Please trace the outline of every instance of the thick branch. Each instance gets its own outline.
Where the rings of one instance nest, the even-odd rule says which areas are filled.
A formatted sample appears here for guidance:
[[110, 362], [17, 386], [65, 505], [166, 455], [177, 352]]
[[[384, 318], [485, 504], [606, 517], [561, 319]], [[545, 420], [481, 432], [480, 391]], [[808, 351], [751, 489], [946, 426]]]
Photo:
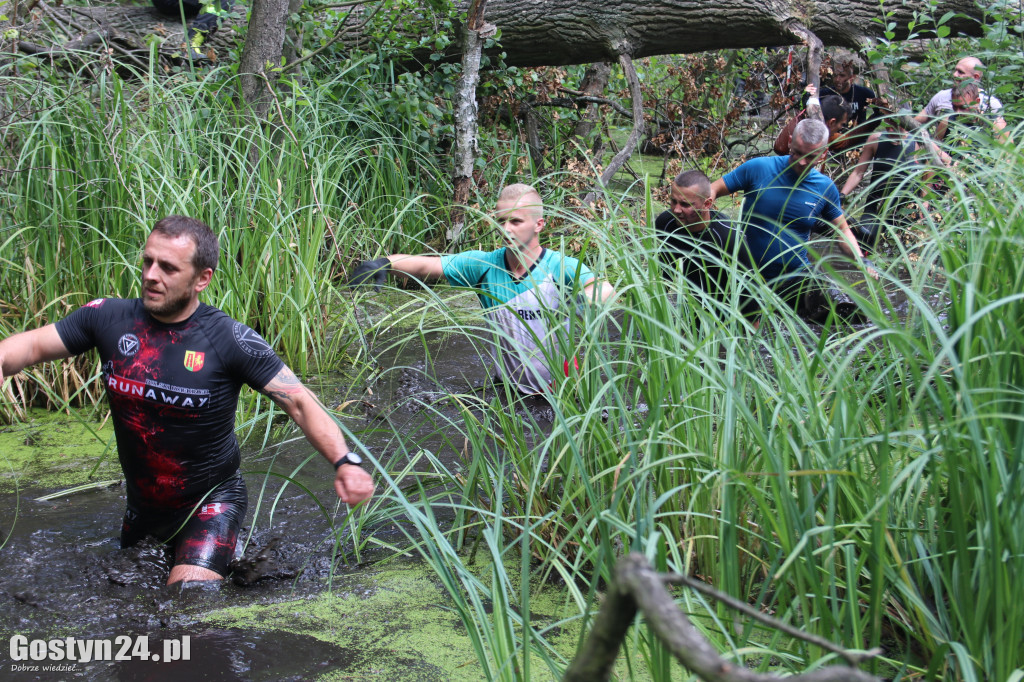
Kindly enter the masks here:
[[[640, 83], [631, 58], [624, 50], [619, 56], [619, 62], [629, 85], [631, 95], [633, 128], [624, 146], [613, 158], [600, 177], [599, 182], [600, 186], [606, 186], [634, 152], [644, 132], [645, 118], [644, 119], [643, 98]], [[596, 192], [591, 191], [583, 200], [584, 207], [590, 204], [596, 199]]]
[[[789, 30], [803, 42], [807, 45], [808, 50], [806, 70], [807, 84], [813, 86], [815, 92], [820, 92], [820, 69], [824, 51], [823, 43], [817, 35], [797, 20], [793, 20], [787, 23]], [[811, 98], [806, 108], [807, 116], [825, 122], [817, 98]]]
[[[722, 658], [677, 606], [665, 586], [666, 578], [653, 570], [643, 555], [632, 553], [620, 560], [616, 568], [615, 580], [588, 636], [563, 678], [567, 682], [591, 682], [609, 679], [617, 653], [638, 610], [662, 643], [682, 665], [702, 679], [712, 682], [775, 682], [779, 677], [757, 673]], [[878, 679], [854, 668], [833, 666], [785, 678], [797, 682], [866, 682]]]

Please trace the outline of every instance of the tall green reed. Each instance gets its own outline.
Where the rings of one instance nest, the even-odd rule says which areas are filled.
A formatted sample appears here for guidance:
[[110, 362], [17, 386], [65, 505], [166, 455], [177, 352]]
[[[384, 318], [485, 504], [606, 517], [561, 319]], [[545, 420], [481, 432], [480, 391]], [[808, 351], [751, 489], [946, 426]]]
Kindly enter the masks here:
[[[234, 104], [234, 83], [215, 72], [202, 80], [102, 77], [94, 83], [38, 80], [6, 74], [5, 109], [30, 108], [33, 114], [6, 122], [8, 179], [0, 196], [3, 271], [0, 275], [0, 333], [6, 334], [58, 319], [93, 297], [138, 295], [138, 256], [151, 224], [164, 215], [181, 212], [204, 220], [220, 235], [222, 250], [220, 268], [204, 299], [259, 330], [300, 374], [338, 367], [353, 336], [329, 333], [345, 318], [347, 304], [334, 287], [350, 261], [352, 244], [373, 241], [400, 249], [408, 238], [422, 238], [431, 226], [429, 202], [409, 203], [405, 198], [441, 182], [437, 165], [413, 140], [412, 126], [397, 128], [372, 92], [389, 87], [382, 72], [354, 59], [329, 80], [305, 89], [296, 84], [277, 102], [271, 122], [259, 126]], [[37, 372], [37, 389], [47, 392], [63, 371], [56, 367]], [[76, 373], [88, 377], [94, 373], [79, 362]], [[52, 399], [67, 402], [68, 391]]]
[[[465, 413], [464, 426], [470, 457], [465, 474], [436, 470], [451, 497], [455, 523], [417, 526], [411, 533], [437, 571], [473, 573], [468, 559], [475, 543], [499, 547], [523, 575], [558, 576], [577, 620], [586, 621], [619, 553], [640, 550], [667, 569], [692, 573], [805, 629], [859, 651], [881, 646], [886, 654], [867, 667], [882, 674], [939, 674], [956, 679], [1009, 678], [1024, 666], [1019, 636], [1024, 615], [1009, 591], [1024, 559], [1021, 533], [1020, 362], [1021, 188], [1004, 184], [1020, 165], [1023, 151], [978, 140], [976, 162], [940, 174], [950, 191], [931, 197], [932, 209], [912, 231], [895, 223], [879, 283], [824, 263], [871, 321], [866, 325], [808, 325], [756, 278], [735, 268], [725, 304], [707, 299], [681, 279], [661, 280], [649, 225], [658, 209], [647, 199], [645, 224], [622, 212], [596, 224], [565, 215], [565, 222], [590, 244], [591, 267], [614, 276], [620, 299], [616, 310], [594, 309], [561, 338], [549, 361], [557, 374], [569, 348], [581, 358], [581, 370], [558, 384], [552, 398], [553, 421], [541, 433], [500, 399]], [[681, 596], [706, 633], [729, 655], [749, 665], [797, 670], [829, 661], [831, 654], [736, 619], [721, 606]], [[498, 579], [487, 596], [502, 608], [490, 616], [466, 610], [467, 627], [508, 633], [504, 619], [529, 613], [530, 593]], [[649, 668], [628, 674], [663, 679], [675, 674], [661, 645], [640, 633], [629, 644]], [[543, 632], [519, 628], [517, 647], [543, 653], [557, 671], [561, 655]], [[753, 293], [763, 304], [760, 329], [736, 312], [743, 293]], [[460, 543], [468, 554], [437, 556], [432, 544]], [[462, 331], [485, 343], [492, 331], [465, 324]], [[493, 642], [487, 660], [507, 658], [507, 645]], [[428, 502], [434, 511], [446, 503], [436, 496]]]

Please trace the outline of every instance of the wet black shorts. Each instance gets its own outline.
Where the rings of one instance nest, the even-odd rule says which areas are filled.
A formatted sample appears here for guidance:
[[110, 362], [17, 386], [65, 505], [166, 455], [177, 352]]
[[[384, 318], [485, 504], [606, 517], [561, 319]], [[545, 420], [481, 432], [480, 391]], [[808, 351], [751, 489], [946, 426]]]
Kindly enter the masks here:
[[240, 527], [247, 509], [247, 492], [241, 476], [237, 474], [221, 484], [196, 506], [170, 513], [133, 509], [130, 505], [126, 510], [121, 531], [121, 548], [130, 547], [149, 535], [175, 547], [175, 565], [184, 564], [199, 566], [226, 576], [229, 563], [233, 558]]

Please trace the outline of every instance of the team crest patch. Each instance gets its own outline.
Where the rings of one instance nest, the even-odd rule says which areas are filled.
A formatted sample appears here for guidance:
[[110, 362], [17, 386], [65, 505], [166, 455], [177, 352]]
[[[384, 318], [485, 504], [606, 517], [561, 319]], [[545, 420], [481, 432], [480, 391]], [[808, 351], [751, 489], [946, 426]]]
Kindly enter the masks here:
[[134, 356], [138, 351], [140, 347], [140, 340], [135, 334], [127, 333], [120, 337], [117, 343], [117, 348], [122, 355], [128, 357]]
[[233, 334], [237, 344], [247, 355], [258, 358], [267, 357], [273, 354], [273, 350], [269, 344], [255, 331], [243, 324], [235, 322], [233, 328]]
[[184, 358], [184, 364], [185, 368], [192, 372], [197, 372], [201, 370], [204, 364], [205, 357], [205, 353], [191, 350], [186, 350]]

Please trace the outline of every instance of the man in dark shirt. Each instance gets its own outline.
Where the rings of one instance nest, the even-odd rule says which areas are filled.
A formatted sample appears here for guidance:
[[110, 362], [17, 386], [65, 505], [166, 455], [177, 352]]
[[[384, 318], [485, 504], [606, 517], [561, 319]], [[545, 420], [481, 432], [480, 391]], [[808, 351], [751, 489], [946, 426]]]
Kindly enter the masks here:
[[676, 263], [685, 278], [695, 287], [713, 296], [720, 296], [727, 276], [723, 260], [733, 253], [737, 235], [725, 216], [712, 208], [711, 185], [706, 175], [699, 170], [683, 171], [675, 177], [670, 190], [669, 210], [662, 212], [655, 220], [656, 234], [664, 241], [659, 256], [665, 266], [664, 273], [669, 278]]
[[868, 110], [876, 95], [873, 90], [855, 82], [859, 76], [859, 64], [852, 60], [845, 60], [837, 56], [834, 65], [834, 70], [831, 85], [825, 85], [820, 92], [823, 98], [831, 94], [837, 94], [843, 98], [852, 110], [852, 122], [855, 127], [863, 126], [868, 120]]
[[149, 534], [174, 543], [175, 559], [167, 584], [185, 580], [220, 580], [227, 572], [248, 499], [238, 471], [240, 452], [234, 433], [234, 415], [242, 382], [262, 391], [295, 420], [313, 446], [336, 467], [335, 490], [342, 501], [355, 505], [371, 497], [373, 490], [372, 478], [358, 466], [362, 459], [349, 451], [339, 428], [319, 402], [255, 331], [199, 300], [199, 294], [209, 285], [218, 261], [219, 240], [203, 222], [181, 216], [171, 216], [156, 223], [143, 251], [142, 299], [95, 299], [59, 322], [0, 340], [0, 380], [33, 364], [98, 349], [127, 490], [127, 506], [121, 537], [122, 546], [130, 546]]
[[[830, 151], [838, 151], [845, 148], [847, 143], [844, 131], [852, 117], [849, 105], [839, 95], [831, 94], [820, 99], [820, 110], [823, 118], [829, 130], [829, 145]], [[773, 147], [776, 154], [785, 156], [790, 154], [790, 146], [793, 132], [797, 124], [806, 118], [807, 113], [806, 109], [789, 121], [776, 138]], [[810, 97], [815, 96], [816, 90], [813, 85], [808, 85], [806, 91]]]
[[[852, 226], [862, 248], [871, 251], [875, 249], [883, 222], [892, 218], [895, 224], [904, 225], [905, 221], [901, 218], [899, 209], [909, 203], [910, 184], [917, 165], [914, 156], [920, 144], [905, 130], [899, 127], [899, 119], [894, 118], [885, 124], [885, 129], [871, 134], [862, 150], [857, 164], [852, 170], [843, 187], [840, 196], [843, 201], [854, 191], [869, 169], [871, 180], [866, 192], [864, 210], [859, 221]], [[931, 173], [926, 173], [916, 180], [922, 181], [927, 180]]]

